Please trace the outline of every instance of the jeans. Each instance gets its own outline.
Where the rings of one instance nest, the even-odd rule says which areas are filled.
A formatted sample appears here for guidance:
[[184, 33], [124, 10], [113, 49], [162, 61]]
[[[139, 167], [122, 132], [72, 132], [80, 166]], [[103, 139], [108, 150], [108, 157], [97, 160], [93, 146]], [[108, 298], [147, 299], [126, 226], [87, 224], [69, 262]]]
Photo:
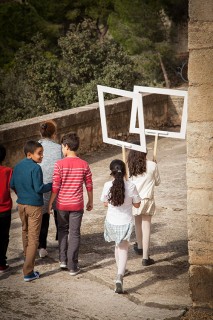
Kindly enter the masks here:
[[83, 210], [77, 211], [64, 211], [58, 210], [58, 227], [59, 249], [59, 258], [60, 262], [65, 262], [69, 270], [76, 270], [78, 266], [78, 258], [80, 243], [80, 230], [83, 214]]
[[22, 239], [25, 258], [25, 261], [23, 266], [23, 270], [24, 276], [28, 275], [34, 271], [35, 260], [38, 246], [39, 242], [39, 237], [41, 225], [42, 217], [42, 210], [40, 206], [34, 206], [18, 204], [18, 208], [19, 214], [22, 224]]
[[0, 266], [5, 266], [7, 262], [7, 259], [6, 254], [9, 242], [9, 233], [11, 222], [11, 210], [8, 210], [8, 211], [0, 213]]

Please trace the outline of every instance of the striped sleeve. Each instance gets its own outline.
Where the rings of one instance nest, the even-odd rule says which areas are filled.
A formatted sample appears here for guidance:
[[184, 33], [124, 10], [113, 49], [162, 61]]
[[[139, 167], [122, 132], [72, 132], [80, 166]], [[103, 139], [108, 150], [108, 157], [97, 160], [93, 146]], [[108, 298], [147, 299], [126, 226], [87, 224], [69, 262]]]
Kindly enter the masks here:
[[84, 181], [85, 185], [85, 186], [87, 190], [88, 191], [92, 191], [93, 189], [92, 174], [89, 166], [88, 163], [85, 171]]
[[61, 185], [61, 175], [60, 168], [57, 162], [56, 164], [55, 162], [53, 174], [53, 179], [52, 192], [54, 193], [58, 193], [59, 190]]

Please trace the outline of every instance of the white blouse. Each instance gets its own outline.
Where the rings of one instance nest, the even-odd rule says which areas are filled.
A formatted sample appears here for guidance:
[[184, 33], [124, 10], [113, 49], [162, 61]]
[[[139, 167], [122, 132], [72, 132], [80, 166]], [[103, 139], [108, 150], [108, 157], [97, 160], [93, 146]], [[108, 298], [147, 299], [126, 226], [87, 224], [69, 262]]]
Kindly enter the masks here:
[[142, 199], [153, 199], [154, 197], [154, 187], [159, 185], [160, 183], [160, 177], [157, 165], [155, 162], [147, 160], [146, 163], [146, 172], [141, 175], [134, 176], [130, 178], [130, 182], [131, 180], [135, 185], [138, 191], [141, 198]]
[[[114, 206], [109, 203], [108, 204], [108, 208], [107, 212], [106, 219], [110, 224], [117, 225], [124, 225], [133, 222], [132, 207], [132, 203], [139, 203], [141, 200], [135, 185], [130, 181], [128, 181], [124, 180], [125, 186], [125, 196], [124, 203], [120, 206]], [[104, 186], [101, 197], [101, 201], [104, 202], [108, 202], [108, 197], [109, 191], [112, 186], [113, 181], [109, 181], [104, 184]]]

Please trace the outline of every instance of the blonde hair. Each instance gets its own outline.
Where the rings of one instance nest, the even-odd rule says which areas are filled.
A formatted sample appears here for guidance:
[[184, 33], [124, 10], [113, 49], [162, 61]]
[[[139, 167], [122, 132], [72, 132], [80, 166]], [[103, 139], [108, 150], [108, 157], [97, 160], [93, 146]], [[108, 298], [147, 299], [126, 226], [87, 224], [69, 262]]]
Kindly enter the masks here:
[[57, 127], [56, 123], [52, 120], [47, 120], [49, 121], [46, 121], [40, 124], [40, 132], [42, 137], [46, 138], [50, 138], [56, 133]]

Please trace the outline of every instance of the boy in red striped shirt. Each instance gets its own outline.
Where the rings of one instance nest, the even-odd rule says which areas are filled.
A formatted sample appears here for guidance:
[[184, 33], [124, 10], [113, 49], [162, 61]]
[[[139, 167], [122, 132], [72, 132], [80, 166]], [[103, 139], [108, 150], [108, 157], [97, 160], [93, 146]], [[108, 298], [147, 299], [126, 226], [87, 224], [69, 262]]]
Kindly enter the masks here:
[[80, 231], [81, 223], [84, 211], [83, 186], [85, 184], [88, 197], [88, 201], [86, 205], [86, 210], [91, 211], [93, 207], [93, 192], [92, 175], [88, 163], [77, 156], [76, 152], [79, 147], [79, 138], [76, 133], [68, 133], [62, 139], [62, 150], [64, 158], [56, 162], [54, 167], [53, 178], [52, 192], [49, 204], [49, 213], [52, 213], [52, 203], [57, 196], [56, 205], [58, 212], [58, 232], [60, 268], [69, 268], [70, 275], [75, 275], [79, 273], [80, 269], [78, 265], [78, 258], [80, 243]]

